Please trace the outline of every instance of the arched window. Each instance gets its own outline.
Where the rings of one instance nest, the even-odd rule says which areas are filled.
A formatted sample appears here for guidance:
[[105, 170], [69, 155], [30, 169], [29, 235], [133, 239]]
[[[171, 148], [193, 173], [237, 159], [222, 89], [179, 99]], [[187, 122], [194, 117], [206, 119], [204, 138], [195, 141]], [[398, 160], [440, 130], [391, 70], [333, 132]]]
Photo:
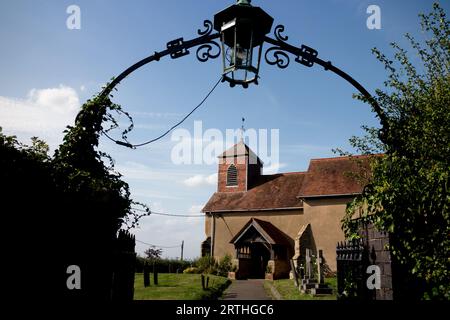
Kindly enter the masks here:
[[233, 164], [229, 166], [227, 170], [227, 186], [236, 186], [238, 185], [238, 181], [237, 177], [238, 173], [236, 166]]

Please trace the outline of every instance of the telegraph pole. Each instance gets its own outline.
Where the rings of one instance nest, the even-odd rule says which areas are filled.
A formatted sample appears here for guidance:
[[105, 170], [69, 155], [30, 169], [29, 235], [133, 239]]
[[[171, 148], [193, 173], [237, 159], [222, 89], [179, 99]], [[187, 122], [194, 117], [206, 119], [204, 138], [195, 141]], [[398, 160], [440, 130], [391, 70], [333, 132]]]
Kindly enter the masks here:
[[184, 244], [184, 240], [182, 240], [181, 249], [181, 259], [179, 260], [183, 261], [183, 256]]

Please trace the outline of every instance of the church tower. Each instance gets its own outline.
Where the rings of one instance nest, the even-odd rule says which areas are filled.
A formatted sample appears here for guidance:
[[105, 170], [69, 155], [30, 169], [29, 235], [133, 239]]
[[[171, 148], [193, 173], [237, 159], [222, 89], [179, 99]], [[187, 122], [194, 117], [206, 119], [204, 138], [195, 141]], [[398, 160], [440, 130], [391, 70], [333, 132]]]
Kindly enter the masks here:
[[244, 192], [252, 188], [262, 172], [263, 163], [259, 158], [242, 140], [219, 156], [218, 181], [218, 192]]

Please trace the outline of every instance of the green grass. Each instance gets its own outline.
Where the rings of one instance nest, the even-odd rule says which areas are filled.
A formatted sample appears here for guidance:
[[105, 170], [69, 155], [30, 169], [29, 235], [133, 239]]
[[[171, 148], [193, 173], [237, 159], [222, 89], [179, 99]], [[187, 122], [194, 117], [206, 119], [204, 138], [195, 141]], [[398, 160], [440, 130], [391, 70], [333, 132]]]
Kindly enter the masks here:
[[202, 289], [200, 274], [172, 274], [162, 273], [158, 274], [158, 284], [156, 287], [153, 283], [153, 277], [151, 274], [151, 286], [145, 288], [143, 282], [143, 273], [136, 273], [135, 277], [134, 296], [134, 300], [207, 300], [216, 299], [222, 295], [223, 291], [227, 288], [231, 281], [226, 278], [217, 276], [209, 275], [209, 287], [206, 291]]
[[[329, 285], [333, 290], [333, 294], [328, 296], [319, 296], [315, 297], [309, 294], [302, 294], [295, 285], [294, 280], [286, 279], [276, 280], [270, 283], [277, 289], [280, 294], [283, 300], [336, 300], [336, 296], [337, 280], [336, 278], [326, 278], [325, 283]], [[269, 281], [265, 281], [264, 285], [268, 293], [270, 293], [270, 286]]]

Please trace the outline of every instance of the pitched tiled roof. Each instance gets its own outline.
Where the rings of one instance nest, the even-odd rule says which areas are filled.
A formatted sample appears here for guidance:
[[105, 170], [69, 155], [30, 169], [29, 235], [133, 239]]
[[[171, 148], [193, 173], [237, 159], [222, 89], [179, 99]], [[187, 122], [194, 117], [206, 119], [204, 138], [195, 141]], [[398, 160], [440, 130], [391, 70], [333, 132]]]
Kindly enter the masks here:
[[252, 159], [259, 160], [262, 164], [262, 162], [256, 154], [241, 140], [241, 141], [234, 145], [230, 148], [223, 152], [218, 158], [222, 158], [235, 157], [240, 156], [247, 155]]
[[369, 171], [369, 164], [368, 157], [364, 156], [356, 156], [352, 157], [344, 157], [315, 159], [311, 160], [310, 165], [307, 172], [298, 172], [260, 176], [256, 184], [252, 186], [247, 192], [215, 192], [202, 211], [209, 212], [252, 211], [286, 209], [294, 209], [302, 207], [301, 198], [324, 197], [350, 195], [358, 194], [362, 192], [363, 186], [353, 177], [348, 174], [352, 172]]
[[250, 211], [270, 209], [302, 208], [301, 200], [297, 199], [299, 187], [303, 184], [304, 173], [298, 172], [296, 173], [289, 173], [269, 175], [264, 175], [260, 176], [255, 184], [247, 192], [215, 192], [203, 209], [202, 212], [238, 211]]
[[302, 185], [299, 189], [299, 196], [304, 198], [320, 196], [331, 196], [357, 194], [362, 192], [363, 186], [353, 177], [348, 173], [356, 173], [369, 170], [369, 164], [368, 157], [364, 156], [356, 156], [351, 158], [345, 157], [315, 159], [311, 160], [309, 167]]
[[244, 226], [230, 241], [230, 243], [237, 243], [243, 237], [250, 227], [254, 227], [263, 238], [269, 243], [273, 245], [276, 244], [289, 244], [289, 242], [282, 232], [271, 223], [269, 222], [254, 218], [251, 218]]

